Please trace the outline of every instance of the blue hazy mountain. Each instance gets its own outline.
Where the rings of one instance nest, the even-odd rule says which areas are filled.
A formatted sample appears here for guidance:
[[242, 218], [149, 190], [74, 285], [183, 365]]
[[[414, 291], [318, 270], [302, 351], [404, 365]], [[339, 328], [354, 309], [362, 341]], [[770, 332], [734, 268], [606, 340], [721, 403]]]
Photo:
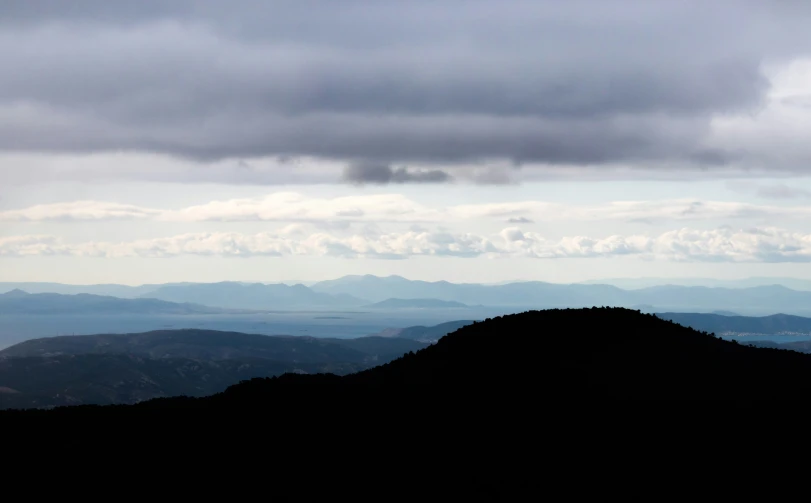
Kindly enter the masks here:
[[[112, 296], [122, 298], [134, 298], [166, 285], [154, 284], [149, 284], [137, 286], [132, 286], [117, 284], [76, 285], [47, 282], [0, 282], [0, 293], [5, 293], [14, 290], [22, 290], [26, 292], [34, 294], [39, 293], [55, 293], [67, 295], [88, 294], [107, 296]], [[184, 284], [182, 283], [170, 283], [173, 284]]]
[[308, 309], [332, 309], [353, 308], [368, 304], [367, 300], [342, 293], [333, 294], [317, 292], [303, 285], [296, 285], [226, 282], [217, 283], [198, 283], [163, 286], [141, 296], [175, 302], [187, 302], [229, 308], [267, 310]]
[[646, 278], [613, 278], [578, 282], [584, 284], [609, 284], [624, 289], [638, 289], [664, 285], [685, 286], [697, 286], [727, 288], [748, 288], [764, 286], [779, 285], [795, 290], [811, 291], [811, 280], [785, 277], [754, 277], [730, 280], [707, 278], [661, 278], [650, 277]]
[[381, 302], [391, 298], [410, 299], [433, 299], [457, 302], [470, 305], [503, 306], [517, 306], [546, 305], [551, 306], [608, 304], [621, 305], [626, 302], [625, 292], [618, 288], [606, 285], [569, 285], [539, 282], [521, 282], [502, 285], [458, 284], [445, 281], [433, 282], [406, 279], [399, 276], [380, 277], [369, 275], [363, 276], [346, 276], [342, 278], [317, 283], [311, 287], [314, 291], [333, 294], [345, 294], [369, 299], [375, 302]]
[[811, 292], [794, 290], [778, 285], [770, 285], [745, 288], [729, 288], [694, 286], [662, 285], [633, 290], [624, 290], [612, 285], [596, 284], [561, 284], [541, 282], [519, 282], [500, 285], [456, 284], [443, 281], [437, 282], [413, 281], [397, 276], [381, 277], [367, 276], [349, 276], [315, 284], [311, 288], [318, 292], [333, 294], [346, 294], [370, 299], [379, 302], [392, 298], [426, 298], [492, 307], [519, 308], [529, 307], [538, 308], [612, 306], [633, 308], [644, 305], [646, 310], [707, 312], [720, 310], [734, 312], [741, 310], [775, 313], [789, 311], [811, 313]]
[[220, 308], [187, 303], [176, 303], [153, 299], [126, 299], [108, 296], [85, 294], [67, 295], [51, 293], [31, 294], [18, 289], [0, 295], [0, 315], [11, 314], [32, 314], [45, 315], [68, 314], [97, 315], [124, 314], [219, 314], [233, 311]]
[[[647, 312], [708, 312], [719, 311], [749, 315], [766, 315], [780, 312], [801, 315], [811, 315], [811, 291], [795, 290], [777, 284], [735, 288], [700, 286], [660, 285], [634, 289], [626, 289], [604, 284], [561, 284], [536, 281], [492, 285], [417, 281], [397, 276], [381, 277], [367, 275], [346, 277], [317, 283], [311, 286], [233, 282], [207, 283], [187, 283], [131, 287], [123, 285], [97, 285], [85, 286], [38, 283], [35, 288], [68, 291], [95, 289], [99, 291], [118, 291], [123, 298], [151, 298], [178, 303], [189, 303], [225, 308], [273, 311], [298, 310], [340, 310], [368, 308], [377, 310], [419, 308], [461, 308], [465, 305], [481, 310], [483, 306], [505, 313], [519, 310], [564, 307], [612, 306], [642, 309]], [[4, 288], [15, 284], [6, 283]]]

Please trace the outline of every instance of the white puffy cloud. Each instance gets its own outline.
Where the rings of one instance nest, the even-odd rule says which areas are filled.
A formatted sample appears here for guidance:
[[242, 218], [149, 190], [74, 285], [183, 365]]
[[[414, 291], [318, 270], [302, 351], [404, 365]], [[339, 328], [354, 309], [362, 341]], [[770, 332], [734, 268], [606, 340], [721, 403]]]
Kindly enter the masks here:
[[282, 221], [366, 220], [375, 221], [396, 221], [407, 222], [439, 220], [443, 215], [441, 210], [426, 207], [398, 194], [363, 195], [332, 198], [312, 198], [293, 192], [276, 192], [262, 198], [215, 201], [200, 205], [188, 207], [178, 211], [168, 211], [161, 214], [161, 219], [175, 221], [243, 221], [247, 220]]
[[668, 256], [674, 260], [687, 261], [692, 260], [719, 261], [794, 262], [811, 262], [811, 235], [793, 232], [776, 228], [757, 228], [742, 230], [736, 230], [729, 227], [710, 231], [703, 231], [684, 229], [664, 233], [656, 240], [654, 253]]
[[565, 237], [559, 240], [548, 240], [538, 233], [530, 232], [523, 232], [514, 226], [501, 231], [500, 235], [504, 242], [500, 250], [502, 254], [540, 258], [575, 258], [622, 255], [652, 255], [655, 238], [643, 236], [629, 236], [625, 237], [616, 235], [600, 238], [594, 238], [582, 236]]
[[811, 208], [804, 206], [781, 206], [757, 205], [748, 203], [713, 201], [703, 201], [692, 199], [673, 199], [650, 201], [616, 201], [599, 205], [569, 205], [537, 201], [464, 205], [448, 208], [449, 213], [460, 219], [471, 219], [488, 217], [497, 218], [509, 218], [519, 222], [521, 217], [535, 221], [554, 221], [569, 220], [584, 221], [617, 220], [628, 221], [737, 219], [742, 218], [790, 217], [805, 218], [811, 216]]
[[759, 205], [747, 203], [682, 199], [647, 201], [618, 201], [597, 205], [573, 205], [536, 201], [525, 201], [429, 207], [399, 194], [375, 194], [328, 198], [308, 197], [296, 192], [275, 192], [264, 197], [213, 201], [176, 210], [150, 208], [100, 201], [83, 201], [42, 205], [0, 212], [0, 221], [68, 221], [142, 219], [178, 222], [212, 222], [261, 221], [322, 223], [327, 222], [401, 222], [405, 223], [458, 221], [491, 218], [512, 223], [525, 223], [549, 221], [598, 221], [602, 220], [645, 221], [780, 218], [811, 218], [811, 208], [806, 205], [788, 206]]
[[42, 221], [51, 220], [74, 221], [103, 220], [124, 220], [153, 218], [160, 215], [162, 211], [136, 206], [116, 203], [92, 201], [78, 201], [74, 202], [37, 205], [23, 209], [0, 212], [0, 221]]
[[287, 229], [279, 233], [244, 234], [231, 232], [215, 233], [190, 233], [168, 237], [118, 243], [100, 242], [91, 242], [68, 244], [53, 236], [18, 236], [0, 239], [0, 256], [63, 255], [116, 258], [125, 257], [169, 257], [189, 255], [238, 257], [308, 255], [356, 258], [403, 258], [420, 255], [469, 257], [498, 252], [497, 248], [486, 238], [470, 234], [452, 234], [441, 232], [426, 232], [384, 233], [372, 236], [368, 235], [335, 236], [327, 233], [316, 233], [305, 236]]
[[234, 257], [310, 255], [355, 258], [403, 259], [414, 256], [572, 258], [605, 257], [632, 255], [645, 259], [680, 261], [739, 262], [811, 262], [811, 235], [774, 228], [735, 229], [727, 227], [710, 230], [678, 229], [655, 236], [635, 235], [613, 235], [602, 237], [572, 236], [552, 241], [537, 233], [523, 231], [516, 227], [510, 227], [493, 236], [435, 231], [412, 231], [397, 233], [373, 233], [339, 236], [323, 232], [306, 235], [300, 232], [289, 232], [248, 234], [234, 233], [190, 233], [168, 237], [117, 243], [102, 242], [66, 243], [53, 236], [16, 236], [0, 238], [0, 256], [65, 255], [114, 258], [123, 257], [174, 257], [188, 255]]
[[22, 236], [10, 236], [4, 237], [0, 236], [0, 257], [6, 257], [11, 256], [16, 257], [35, 256], [54, 255], [73, 254], [75, 250], [63, 244], [56, 236], [40, 235], [24, 235]]
[[803, 234], [775, 228], [734, 229], [729, 227], [710, 230], [697, 230], [685, 228], [666, 232], [657, 236], [632, 235], [628, 236], [613, 235], [601, 238], [581, 236], [566, 237], [558, 241], [549, 241], [537, 233], [523, 232], [513, 228], [501, 232], [506, 244], [502, 249], [502, 253], [541, 258], [601, 257], [625, 255], [634, 255], [647, 259], [660, 259], [676, 261], [731, 262], [811, 262], [811, 234]]

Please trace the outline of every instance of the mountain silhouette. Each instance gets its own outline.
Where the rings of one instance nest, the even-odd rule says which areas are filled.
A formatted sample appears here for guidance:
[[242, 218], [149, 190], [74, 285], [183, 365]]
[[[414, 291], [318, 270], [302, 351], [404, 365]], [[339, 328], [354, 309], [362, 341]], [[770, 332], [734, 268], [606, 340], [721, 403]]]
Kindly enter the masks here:
[[472, 414], [497, 411], [496, 425], [520, 412], [557, 403], [597, 404], [602, 402], [695, 400], [748, 403], [781, 399], [806, 400], [811, 387], [811, 355], [782, 350], [747, 347], [655, 317], [619, 307], [534, 311], [475, 322], [444, 337], [435, 344], [375, 368], [341, 377], [333, 374], [285, 374], [279, 377], [248, 380], [210, 397], [197, 399], [182, 398], [153, 400], [132, 406], [59, 408], [49, 412], [28, 411], [23, 414], [136, 414], [140, 411], [177, 414], [186, 412], [276, 414], [281, 410], [295, 411], [295, 418], [330, 410], [351, 414], [399, 410], [427, 415], [451, 409]]
[[[316, 283], [308, 287], [301, 284], [268, 284], [227, 281], [218, 283], [175, 283], [144, 285], [135, 287], [123, 285], [66, 285], [51, 283], [0, 283], [0, 291], [22, 290], [31, 293], [49, 292], [67, 294], [83, 293], [128, 298], [150, 298], [179, 303], [190, 303], [230, 309], [273, 311], [332, 310], [354, 309], [394, 299], [425, 299], [464, 304], [473, 308], [485, 307], [503, 312], [517, 312], [529, 309], [585, 307], [605, 305], [638, 309], [648, 312], [701, 312], [720, 311], [760, 315], [780, 312], [803, 315], [811, 312], [811, 291], [798, 291], [776, 284], [754, 284], [737, 288], [696, 286], [658, 285], [635, 289], [624, 289], [605, 284], [560, 284], [537, 281], [514, 282], [492, 285], [484, 284], [416, 281], [397, 276], [380, 277], [366, 275], [345, 277]], [[403, 308], [395, 303], [390, 309]]]
[[24, 298], [32, 294], [27, 292], [20, 289], [15, 289], [10, 291], [3, 294], [0, 294], [0, 298]]
[[811, 292], [794, 290], [778, 285], [762, 285], [743, 288], [727, 288], [696, 286], [661, 285], [635, 289], [622, 289], [608, 284], [562, 284], [537, 281], [516, 282], [496, 285], [417, 281], [397, 276], [381, 277], [366, 275], [362, 276], [348, 276], [311, 285], [312, 290], [333, 295], [344, 294], [379, 302], [392, 298], [408, 299], [425, 298], [457, 302], [469, 305], [520, 309], [581, 307], [604, 305], [627, 307], [646, 306], [645, 311], [679, 311], [738, 310], [807, 312], [811, 303]]
[[174, 302], [188, 302], [227, 308], [271, 310], [298, 309], [332, 309], [358, 307], [369, 302], [343, 293], [333, 294], [316, 292], [303, 285], [270, 284], [229, 282], [185, 284], [162, 286], [140, 296]]

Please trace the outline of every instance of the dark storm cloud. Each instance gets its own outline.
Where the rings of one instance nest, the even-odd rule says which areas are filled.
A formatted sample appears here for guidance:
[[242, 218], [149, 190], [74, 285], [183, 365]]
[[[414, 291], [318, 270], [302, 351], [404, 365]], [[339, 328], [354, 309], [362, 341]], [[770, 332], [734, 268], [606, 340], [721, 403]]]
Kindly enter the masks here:
[[[786, 61], [809, 51], [809, 5], [800, 2], [579, 0], [401, 2], [349, 0], [312, 1], [198, 0], [119, 2], [102, 1], [8, 0], [0, 5], [0, 65], [8, 70], [0, 81], [0, 149], [45, 152], [91, 152], [127, 150], [164, 153], [200, 160], [231, 158], [315, 156], [381, 167], [391, 162], [440, 162], [448, 165], [497, 159], [521, 163], [580, 164], [650, 161], [679, 161], [717, 167], [746, 155], [745, 150], [718, 149], [705, 146], [711, 116], [751, 111], [762, 105], [769, 83], [760, 72], [763, 61]], [[368, 173], [392, 182], [423, 180], [391, 169]]]
[[405, 167], [400, 167], [393, 169], [390, 165], [367, 162], [359, 162], [347, 166], [344, 171], [344, 180], [348, 182], [357, 184], [424, 183], [442, 183], [451, 181], [452, 179], [446, 172], [439, 170], [410, 170]]

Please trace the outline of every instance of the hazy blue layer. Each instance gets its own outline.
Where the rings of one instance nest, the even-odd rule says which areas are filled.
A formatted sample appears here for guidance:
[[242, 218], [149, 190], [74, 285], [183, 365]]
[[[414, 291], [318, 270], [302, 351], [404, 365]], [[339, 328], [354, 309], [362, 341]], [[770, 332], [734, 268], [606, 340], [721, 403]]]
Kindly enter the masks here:
[[[161, 329], [195, 328], [256, 333], [268, 335], [302, 335], [318, 337], [354, 338], [374, 334], [388, 328], [401, 328], [416, 325], [434, 325], [471, 316], [471, 311], [458, 312], [454, 310], [438, 311], [425, 310], [417, 312], [339, 312], [279, 313], [235, 315], [53, 315], [46, 316], [26, 315], [0, 315], [0, 349], [33, 338], [75, 334], [80, 335], [104, 333], [133, 333]], [[477, 312], [479, 318], [488, 316], [487, 312]]]

